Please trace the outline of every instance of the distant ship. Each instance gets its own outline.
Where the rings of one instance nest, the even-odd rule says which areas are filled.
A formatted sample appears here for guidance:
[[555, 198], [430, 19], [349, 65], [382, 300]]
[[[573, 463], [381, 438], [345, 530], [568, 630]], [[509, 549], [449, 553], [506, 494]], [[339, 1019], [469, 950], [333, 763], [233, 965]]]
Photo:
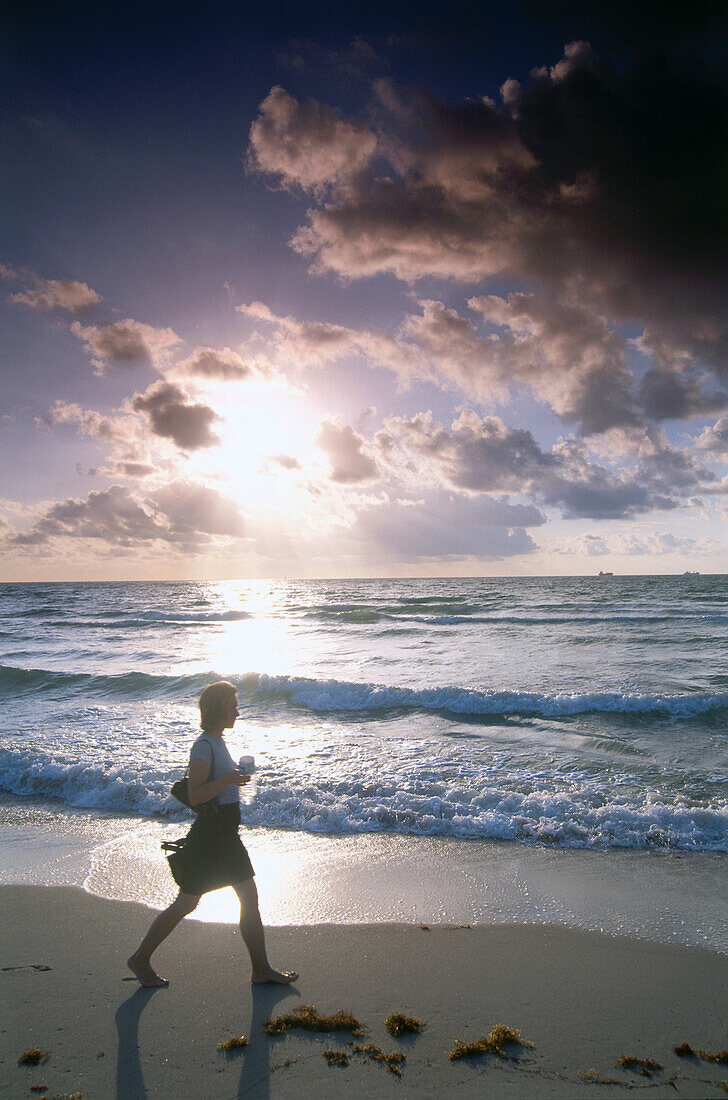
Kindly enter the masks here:
[[613, 572], [605, 571], [600, 571], [598, 575], [600, 576], [598, 577], [613, 577], [614, 573]]
[[696, 571], [688, 571], [690, 570], [683, 572], [683, 576], [696, 576], [700, 575], [699, 571], [695, 570]]

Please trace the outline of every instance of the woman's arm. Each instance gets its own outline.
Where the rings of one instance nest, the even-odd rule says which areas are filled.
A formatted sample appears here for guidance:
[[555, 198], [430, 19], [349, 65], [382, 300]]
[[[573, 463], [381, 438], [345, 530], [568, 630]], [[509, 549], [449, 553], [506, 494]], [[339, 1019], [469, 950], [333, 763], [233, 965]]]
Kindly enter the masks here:
[[211, 768], [205, 761], [196, 758], [190, 762], [188, 774], [188, 791], [190, 802], [193, 807], [199, 804], [212, 800], [228, 786], [234, 784], [241, 786], [248, 782], [250, 777], [235, 768], [216, 780], [208, 781]]

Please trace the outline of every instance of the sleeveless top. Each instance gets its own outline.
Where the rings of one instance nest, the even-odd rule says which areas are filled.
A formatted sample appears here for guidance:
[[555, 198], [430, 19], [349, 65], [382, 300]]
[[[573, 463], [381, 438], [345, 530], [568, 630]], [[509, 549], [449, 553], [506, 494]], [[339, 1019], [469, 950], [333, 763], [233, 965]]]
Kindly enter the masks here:
[[[210, 765], [210, 773], [207, 781], [211, 781], [227, 773], [236, 767], [224, 741], [220, 739], [210, 737], [203, 733], [195, 740], [190, 753], [190, 760], [202, 760], [205, 764]], [[239, 803], [239, 789], [236, 784], [230, 784], [217, 795], [218, 804]]]

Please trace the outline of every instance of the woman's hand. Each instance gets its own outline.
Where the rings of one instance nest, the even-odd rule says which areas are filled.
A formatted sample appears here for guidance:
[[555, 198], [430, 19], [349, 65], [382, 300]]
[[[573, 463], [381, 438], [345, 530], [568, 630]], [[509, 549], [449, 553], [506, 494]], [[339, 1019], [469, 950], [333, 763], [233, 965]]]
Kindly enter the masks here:
[[250, 774], [243, 772], [236, 768], [231, 771], [224, 777], [226, 781], [226, 785], [230, 785], [234, 784], [241, 787], [250, 782], [251, 776]]

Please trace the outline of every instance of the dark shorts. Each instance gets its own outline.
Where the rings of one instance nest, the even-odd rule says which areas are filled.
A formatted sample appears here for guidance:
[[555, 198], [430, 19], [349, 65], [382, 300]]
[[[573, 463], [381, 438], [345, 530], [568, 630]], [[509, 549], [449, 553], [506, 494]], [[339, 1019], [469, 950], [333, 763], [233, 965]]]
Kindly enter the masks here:
[[174, 880], [184, 893], [198, 895], [254, 878], [254, 871], [247, 852], [238, 835], [238, 827], [240, 820], [239, 803], [219, 805], [217, 814], [211, 817], [198, 817], [192, 826], [181, 848], [167, 857]]

